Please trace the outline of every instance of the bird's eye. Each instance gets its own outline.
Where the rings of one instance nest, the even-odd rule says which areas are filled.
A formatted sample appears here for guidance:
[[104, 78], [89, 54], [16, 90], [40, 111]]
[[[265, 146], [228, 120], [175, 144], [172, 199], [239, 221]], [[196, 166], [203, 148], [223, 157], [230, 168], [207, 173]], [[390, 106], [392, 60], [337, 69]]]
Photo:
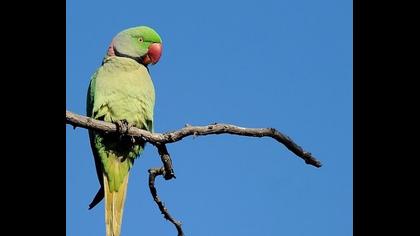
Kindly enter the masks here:
[[143, 42], [144, 41], [143, 37], [140, 36], [138, 39], [139, 42]]

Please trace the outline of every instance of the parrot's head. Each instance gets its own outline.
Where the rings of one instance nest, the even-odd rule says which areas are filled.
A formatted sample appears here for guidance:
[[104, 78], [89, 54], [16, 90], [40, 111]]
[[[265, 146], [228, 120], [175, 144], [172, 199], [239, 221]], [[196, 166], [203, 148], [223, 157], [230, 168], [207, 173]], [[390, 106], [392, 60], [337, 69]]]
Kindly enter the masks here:
[[108, 56], [113, 56], [126, 57], [131, 58], [142, 64], [146, 66], [149, 64], [156, 64], [159, 60], [161, 56], [162, 50], [162, 41], [160, 37], [155, 30], [149, 27], [145, 26], [138, 26], [140, 27], [135, 27], [124, 30], [117, 34], [113, 39], [107, 53]]

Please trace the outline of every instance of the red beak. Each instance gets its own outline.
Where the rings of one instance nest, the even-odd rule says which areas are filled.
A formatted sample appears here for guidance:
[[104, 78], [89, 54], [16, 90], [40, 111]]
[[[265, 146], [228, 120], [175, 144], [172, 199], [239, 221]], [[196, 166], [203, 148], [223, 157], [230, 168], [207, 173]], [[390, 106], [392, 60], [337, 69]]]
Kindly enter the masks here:
[[147, 54], [144, 58], [143, 61], [144, 64], [151, 64], [149, 63], [155, 64], [158, 62], [161, 56], [162, 50], [162, 45], [159, 43], [154, 43], [149, 46]]

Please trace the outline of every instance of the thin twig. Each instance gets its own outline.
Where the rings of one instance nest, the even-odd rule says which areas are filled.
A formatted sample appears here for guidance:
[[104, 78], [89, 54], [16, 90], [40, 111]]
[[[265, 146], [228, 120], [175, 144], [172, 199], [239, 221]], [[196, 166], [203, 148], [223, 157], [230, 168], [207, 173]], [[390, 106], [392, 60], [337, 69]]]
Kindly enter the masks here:
[[176, 178], [174, 172], [171, 157], [170, 159], [170, 155], [167, 149], [165, 144], [161, 144], [159, 143], [154, 145], [157, 147], [159, 155], [161, 156], [161, 160], [164, 166], [164, 172], [163, 177], [166, 179], [164, 180], [169, 180], [173, 178]]
[[[216, 124], [204, 126], [187, 126], [179, 130], [162, 134], [158, 133], [151, 133], [145, 130], [139, 129], [135, 127], [131, 127], [128, 131], [127, 134], [131, 136], [141, 137], [146, 141], [155, 145], [158, 144], [162, 144], [171, 143], [179, 141], [185, 137], [193, 135], [196, 136], [201, 136], [215, 134], [229, 134], [254, 137], [271, 137], [284, 145], [296, 155], [303, 159], [306, 163], [317, 167], [321, 167], [321, 162], [314, 157], [313, 157], [311, 153], [305, 151], [290, 138], [273, 128], [246, 128], [228, 124]], [[97, 120], [84, 116], [78, 115], [68, 111], [66, 111], [66, 122], [71, 125], [106, 132], [118, 132], [115, 124]]]
[[161, 175], [165, 176], [165, 169], [166, 168], [163, 167], [159, 168], [153, 168], [148, 170], [149, 174], [149, 185], [150, 191], [154, 200], [158, 206], [165, 219], [169, 220], [176, 228], [178, 232], [178, 236], [184, 236], [184, 234], [181, 226], [181, 222], [178, 221], [172, 217], [168, 211], [169, 210], [165, 207], [163, 202], [162, 202], [157, 194], [157, 191], [154, 185], [156, 176]]

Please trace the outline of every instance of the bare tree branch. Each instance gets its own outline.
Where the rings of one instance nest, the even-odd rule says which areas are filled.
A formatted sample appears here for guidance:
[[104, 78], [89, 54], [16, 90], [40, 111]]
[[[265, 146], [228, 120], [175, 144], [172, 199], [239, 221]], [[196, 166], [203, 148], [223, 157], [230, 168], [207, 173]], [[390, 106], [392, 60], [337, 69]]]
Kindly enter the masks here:
[[[193, 135], [196, 136], [201, 136], [215, 134], [230, 134], [243, 136], [260, 137], [271, 137], [284, 145], [296, 155], [303, 159], [305, 163], [317, 167], [321, 167], [321, 162], [314, 157], [313, 157], [311, 153], [305, 151], [290, 138], [273, 128], [246, 128], [228, 124], [216, 124], [218, 123], [205, 126], [187, 126], [179, 130], [165, 133], [151, 133], [145, 130], [139, 129], [135, 127], [131, 127], [127, 132], [127, 135], [139, 137], [143, 138], [146, 141], [155, 145], [159, 150], [159, 145], [176, 142], [179, 141], [185, 137]], [[115, 124], [97, 120], [84, 116], [78, 115], [68, 111], [66, 111], [66, 122], [74, 127], [81, 127], [106, 132], [117, 132], [117, 128]]]
[[165, 144], [159, 144], [161, 143], [154, 145], [157, 147], [159, 155], [161, 156], [161, 160], [164, 166], [164, 172], [163, 177], [166, 179], [164, 180], [169, 180], [173, 178], [176, 178], [174, 174], [172, 162], [170, 155], [167, 149]]
[[149, 169], [149, 188], [151, 193], [154, 200], [158, 206], [165, 219], [169, 220], [172, 224], [173, 223], [176, 228], [178, 232], [178, 236], [184, 236], [184, 234], [182, 230], [181, 223], [173, 218], [169, 213], [167, 208], [165, 207], [163, 202], [162, 202], [157, 194], [157, 191], [154, 185], [156, 176], [161, 175], [165, 176], [165, 170], [162, 166], [162, 168], [155, 168]]
[[[167, 143], [171, 143], [179, 141], [188, 136], [201, 136], [215, 134], [230, 134], [243, 136], [260, 137], [270, 137], [285, 145], [288, 149], [301, 158], [308, 164], [321, 168], [321, 163], [308, 152], [305, 151], [290, 138], [273, 128], [246, 128], [228, 124], [219, 124], [215, 123], [207, 126], [187, 126], [179, 130], [165, 133], [151, 133], [145, 130], [139, 129], [135, 127], [127, 127], [129, 130], [124, 130], [124, 134], [135, 137], [139, 137], [152, 144], [156, 147], [163, 163], [163, 167], [149, 169], [149, 186], [153, 199], [158, 206], [165, 219], [169, 220], [176, 228], [179, 236], [183, 236], [184, 234], [181, 227], [181, 223], [172, 217], [157, 194], [157, 191], [154, 185], [156, 176], [162, 175], [167, 180], [175, 178], [171, 158], [166, 146]], [[76, 114], [66, 111], [66, 122], [74, 127], [81, 127], [107, 133], [119, 132], [116, 124], [93, 119], [88, 117]]]

